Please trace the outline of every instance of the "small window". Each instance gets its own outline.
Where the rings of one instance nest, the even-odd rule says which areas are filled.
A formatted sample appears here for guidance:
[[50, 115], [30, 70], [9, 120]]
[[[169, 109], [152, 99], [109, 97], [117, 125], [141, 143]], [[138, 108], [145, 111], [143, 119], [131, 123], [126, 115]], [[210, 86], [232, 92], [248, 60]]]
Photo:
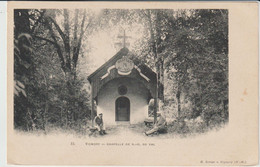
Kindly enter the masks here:
[[125, 95], [127, 93], [127, 89], [126, 86], [122, 85], [118, 87], [118, 93], [121, 95]]

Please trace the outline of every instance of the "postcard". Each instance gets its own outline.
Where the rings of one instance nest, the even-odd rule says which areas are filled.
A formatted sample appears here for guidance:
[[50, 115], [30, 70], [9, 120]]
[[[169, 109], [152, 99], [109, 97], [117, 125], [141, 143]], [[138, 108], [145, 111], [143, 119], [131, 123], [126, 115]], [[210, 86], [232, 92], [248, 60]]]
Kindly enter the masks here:
[[167, 166], [245, 166], [258, 164], [258, 6], [258, 2], [56, 2], [8, 2], [8, 93], [7, 158], [8, 164], [19, 165], [60, 165]]

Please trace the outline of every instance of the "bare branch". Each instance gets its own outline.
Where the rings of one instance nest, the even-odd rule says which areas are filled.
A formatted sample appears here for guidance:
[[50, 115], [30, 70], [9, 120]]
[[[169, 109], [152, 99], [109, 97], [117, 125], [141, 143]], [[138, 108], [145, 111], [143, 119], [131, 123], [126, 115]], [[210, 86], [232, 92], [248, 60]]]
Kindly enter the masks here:
[[62, 70], [66, 73], [67, 69], [66, 71], [65, 63], [61, 48], [56, 39], [55, 35], [51, 26], [48, 22], [47, 25], [47, 26], [50, 31], [52, 39], [53, 39], [54, 43], [53, 43], [57, 50], [58, 56], [60, 60], [61, 64], [61, 66]]
[[69, 13], [67, 9], [64, 9], [64, 33], [65, 37], [64, 44], [66, 60], [66, 67], [69, 69], [71, 69], [71, 60], [70, 45], [70, 28], [69, 17]]
[[79, 38], [77, 45], [74, 50], [73, 58], [74, 68], [76, 68], [77, 63], [80, 49], [82, 41], [82, 39], [86, 30], [89, 26], [91, 22], [90, 20], [88, 24], [85, 28], [84, 30], [84, 28], [86, 17], [86, 10], [84, 10], [84, 13], [82, 22], [81, 26], [81, 30]]
[[78, 24], [78, 19], [79, 9], [76, 9], [75, 14], [74, 30], [74, 37], [73, 42], [74, 40], [73, 44], [74, 42], [73, 46], [75, 47], [76, 46], [77, 38]]
[[55, 20], [50, 17], [48, 17], [51, 22], [52, 22], [59, 33], [63, 40], [64, 42], [65, 40], [65, 35], [58, 24], [57, 24]]
[[37, 38], [41, 40], [47, 41], [48, 42], [54, 45], [58, 44], [57, 43], [53, 41], [39, 36], [34, 35], [31, 37]]

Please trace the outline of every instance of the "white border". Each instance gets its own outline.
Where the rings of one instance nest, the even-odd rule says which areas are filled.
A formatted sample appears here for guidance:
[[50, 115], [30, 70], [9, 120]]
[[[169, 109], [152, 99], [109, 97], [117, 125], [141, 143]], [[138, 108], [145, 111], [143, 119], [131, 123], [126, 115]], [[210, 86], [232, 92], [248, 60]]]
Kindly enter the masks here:
[[[6, 79], [7, 69], [7, 47], [6, 49], [7, 43], [6, 33], [7, 29], [7, 18], [6, 20], [7, 14], [7, 9], [6, 11], [7, 6], [7, 2], [0, 1], [0, 20], [2, 24], [1, 23], [0, 34], [0, 39], [1, 43], [0, 48], [0, 134], [1, 132], [0, 139], [0, 166], [2, 167], [10, 166], [14, 166], [12, 165], [6, 165], [6, 150], [7, 152], [6, 143], [7, 142], [6, 135], [6, 128], [7, 123], [6, 120], [7, 116], [6, 95], [7, 94], [6, 89], [7, 77]], [[260, 113], [258, 116], [260, 120]], [[260, 70], [259, 72], [259, 78], [260, 76]], [[258, 61], [259, 65], [260, 67], [260, 61], [259, 63]], [[259, 39], [260, 41], [260, 37], [259, 35]], [[260, 12], [259, 15], [260, 17]], [[259, 66], [258, 69], [259, 71]], [[260, 98], [260, 93], [259, 96]]]
[[7, 166], [6, 163], [6, 150], [7, 150], [6, 146], [7, 138], [6, 140], [7, 132], [6, 133], [7, 126], [7, 121], [6, 123], [7, 117], [7, 108], [6, 110], [7, 105], [7, 101], [6, 97], [7, 93], [6, 91], [7, 85], [6, 86], [7, 80], [7, 31], [7, 3], [8, 2], [0, 1], [0, 19], [1, 23], [0, 34], [0, 39], [1, 43], [0, 48], [0, 133], [1, 131], [0, 138], [0, 166]]

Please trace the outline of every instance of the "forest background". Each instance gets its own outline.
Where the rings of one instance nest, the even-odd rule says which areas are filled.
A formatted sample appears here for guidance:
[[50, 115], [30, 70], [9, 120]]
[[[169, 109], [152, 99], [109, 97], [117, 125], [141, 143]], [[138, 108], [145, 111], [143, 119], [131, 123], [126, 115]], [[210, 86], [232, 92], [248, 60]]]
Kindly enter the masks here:
[[[122, 46], [115, 45], [118, 41], [117, 37], [124, 28], [131, 38], [129, 40], [129, 49], [141, 63], [145, 63], [157, 73], [160, 85], [158, 96], [163, 100], [159, 101], [155, 100], [150, 106], [151, 111], [159, 103], [158, 108], [164, 112], [167, 117], [172, 132], [182, 133], [201, 132], [212, 128], [219, 127], [228, 122], [228, 10], [148, 10], [104, 9], [100, 10], [80, 9], [71, 10], [65, 9], [46, 10], [32, 9], [14, 10], [14, 79], [14, 127], [23, 131], [42, 130], [46, 132], [53, 128], [81, 131], [86, 125], [90, 125], [91, 99], [90, 85], [87, 80], [88, 75], [117, 52]], [[111, 39], [106, 41], [100, 42], [104, 39]]]

